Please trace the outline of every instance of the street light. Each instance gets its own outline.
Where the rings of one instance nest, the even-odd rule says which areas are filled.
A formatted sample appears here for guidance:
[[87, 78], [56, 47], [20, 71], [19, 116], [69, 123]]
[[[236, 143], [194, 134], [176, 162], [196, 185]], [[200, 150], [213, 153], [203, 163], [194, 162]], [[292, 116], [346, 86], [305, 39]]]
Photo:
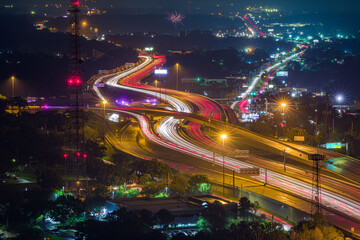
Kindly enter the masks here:
[[105, 100], [102, 101], [104, 107], [103, 118], [103, 142], [105, 146], [105, 128], [106, 112], [106, 107], [107, 101]]
[[176, 90], [179, 90], [178, 86], [179, 88], [178, 84], [179, 78], [178, 80], [179, 74], [179, 63], [176, 63], [176, 73], [177, 71], [176, 76]]
[[225, 180], [224, 166], [225, 150], [225, 140], [227, 137], [227, 135], [226, 134], [222, 134], [221, 136], [223, 148], [223, 197], [225, 194], [224, 195]]
[[[284, 102], [281, 103], [282, 111], [282, 119], [283, 125], [284, 123], [285, 113], [285, 107], [288, 105]], [[284, 124], [283, 126], [283, 141], [285, 141], [285, 126]]]
[[345, 98], [341, 95], [337, 95], [336, 98], [336, 102], [338, 103], [342, 103], [344, 99]]
[[12, 98], [14, 98], [15, 94], [15, 77], [13, 76], [11, 76], [11, 80], [12, 90]]

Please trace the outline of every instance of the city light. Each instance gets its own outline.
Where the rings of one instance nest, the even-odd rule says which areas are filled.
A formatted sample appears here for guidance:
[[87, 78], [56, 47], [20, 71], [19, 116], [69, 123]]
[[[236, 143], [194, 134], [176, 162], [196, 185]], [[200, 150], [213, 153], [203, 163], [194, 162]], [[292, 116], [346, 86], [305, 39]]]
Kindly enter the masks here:
[[338, 103], [342, 103], [344, 99], [345, 98], [341, 95], [337, 95], [336, 98], [336, 102]]
[[224, 141], [227, 137], [227, 135], [226, 134], [222, 134], [221, 137]]

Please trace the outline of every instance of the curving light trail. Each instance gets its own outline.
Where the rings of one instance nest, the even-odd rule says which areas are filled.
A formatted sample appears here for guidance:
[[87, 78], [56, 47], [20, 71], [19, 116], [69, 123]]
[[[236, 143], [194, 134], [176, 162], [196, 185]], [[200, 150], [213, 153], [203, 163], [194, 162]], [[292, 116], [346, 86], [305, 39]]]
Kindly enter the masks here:
[[[141, 130], [148, 139], [158, 144], [173, 150], [193, 156], [209, 162], [213, 162], [219, 165], [223, 164], [222, 158], [213, 158], [213, 152], [195, 145], [183, 139], [178, 133], [177, 128], [179, 124], [179, 120], [171, 117], [166, 117], [161, 121], [157, 130], [159, 137], [151, 131], [150, 123], [147, 118], [142, 115], [123, 110], [113, 110], [115, 111], [130, 115], [136, 118], [139, 122]], [[306, 198], [311, 200], [312, 194], [312, 186], [299, 180], [270, 171], [267, 171], [268, 177], [268, 183], [272, 185]], [[360, 220], [360, 208], [359, 203], [346, 197], [333, 193], [327, 190], [322, 190], [322, 204], [330, 208], [340, 211], [345, 214]], [[118, 80], [138, 71], [152, 61], [148, 56], [143, 63], [136, 67], [123, 72], [117, 75], [115, 73], [107, 82], [108, 85], [141, 92], [155, 96], [154, 91], [147, 89], [141, 89], [117, 84]], [[224, 165], [228, 168], [238, 171], [242, 168], [250, 168], [255, 166], [251, 164], [241, 162], [235, 159], [229, 157], [225, 157]], [[168, 95], [169, 103], [173, 105], [175, 109], [181, 112], [190, 112], [193, 110], [189, 106], [178, 99]], [[206, 116], [210, 116], [214, 114], [206, 110], [206, 103], [202, 103], [198, 105], [200, 112]], [[200, 135], [200, 126], [195, 123], [191, 124], [194, 129], [193, 133], [198, 135], [200, 138], [204, 135]], [[259, 181], [265, 181], [264, 172], [260, 176], [252, 177]], [[100, 98], [103, 99], [102, 94], [94, 89]], [[100, 82], [104, 79], [102, 78], [96, 82]], [[219, 117], [218, 114], [213, 116]]]
[[[302, 55], [303, 55], [306, 50], [304, 50], [300, 52], [292, 55], [286, 58], [280, 62], [278, 62], [273, 65], [268, 67], [264, 70], [262, 71], [255, 77], [250, 85], [247, 90], [238, 96], [239, 97], [243, 99], [252, 92], [261, 78], [261, 76], [265, 73], [270, 71], [278, 67], [282, 64], [289, 61], [290, 60]], [[239, 102], [240, 101], [235, 101], [231, 106], [232, 109], [234, 109]]]
[[[174, 150], [179, 151], [206, 161], [213, 162], [221, 166], [223, 165], [222, 158], [213, 158], [213, 152], [209, 150], [204, 149], [185, 140], [179, 135], [177, 130], [178, 120], [171, 117], [167, 117], [162, 121], [157, 129], [157, 131], [161, 139], [163, 145]], [[296, 179], [268, 170], [267, 172], [268, 178], [268, 184], [288, 191], [294, 194], [312, 200], [312, 185]], [[344, 196], [339, 195], [323, 188], [321, 198], [322, 205], [334, 209], [354, 218], [360, 220], [360, 203]], [[251, 168], [256, 166], [225, 156], [224, 165], [229, 169], [237, 171], [242, 168]], [[261, 182], [265, 181], [264, 168], [262, 172], [259, 176], [254, 176], [253, 178]], [[174, 144], [175, 141], [178, 144]]]

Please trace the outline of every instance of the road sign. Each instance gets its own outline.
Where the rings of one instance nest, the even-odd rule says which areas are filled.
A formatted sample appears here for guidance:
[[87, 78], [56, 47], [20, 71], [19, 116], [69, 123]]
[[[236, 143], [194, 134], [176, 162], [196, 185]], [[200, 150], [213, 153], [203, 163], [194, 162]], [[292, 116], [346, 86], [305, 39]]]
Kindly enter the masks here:
[[283, 77], [288, 77], [288, 71], [278, 71], [276, 74], [276, 76]]
[[260, 168], [242, 168], [239, 170], [239, 174], [242, 176], [259, 176], [260, 174]]
[[236, 149], [235, 152], [234, 157], [236, 158], [245, 157], [249, 157], [249, 150], [242, 150]]
[[154, 73], [160, 75], [167, 75], [168, 73], [167, 69], [155, 69]]
[[294, 141], [304, 142], [305, 140], [305, 136], [294, 136]]
[[326, 143], [326, 149], [340, 149], [342, 145], [341, 142], [337, 142], [333, 143]]
[[312, 155], [308, 155], [308, 159], [311, 160], [313, 160], [318, 161], [323, 160], [325, 159], [325, 155], [317, 154], [310, 154]]

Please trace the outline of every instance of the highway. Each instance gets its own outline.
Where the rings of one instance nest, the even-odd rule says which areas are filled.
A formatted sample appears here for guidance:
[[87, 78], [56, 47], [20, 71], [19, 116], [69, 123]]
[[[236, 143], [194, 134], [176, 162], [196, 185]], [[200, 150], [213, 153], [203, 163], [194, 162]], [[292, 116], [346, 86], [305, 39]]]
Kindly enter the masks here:
[[[222, 146], [211, 139], [207, 138], [201, 130], [202, 124], [196, 121], [190, 121], [187, 125], [187, 131], [189, 135], [194, 141], [189, 141], [179, 134], [179, 119], [172, 117], [164, 117], [156, 126], [152, 126], [150, 121], [144, 115], [144, 111], [137, 109], [127, 109], [123, 110], [112, 110], [130, 115], [138, 121], [142, 132], [149, 141], [173, 151], [179, 152], [201, 160], [216, 164], [220, 166], [223, 164], [222, 158], [217, 157], [213, 158], [213, 151], [199, 145], [204, 144], [216, 149], [221, 153]], [[209, 123], [213, 128], [220, 125], [232, 130], [237, 134], [241, 135], [251, 141], [256, 141], [282, 151], [285, 145], [286, 152], [301, 159], [307, 158], [307, 154], [301, 155], [305, 152], [296, 146], [287, 146], [282, 143], [271, 140], [226, 123], [226, 115], [220, 105], [204, 97], [172, 90], [166, 90], [166, 99], [172, 107], [173, 114], [198, 114], [205, 118], [213, 118], [214, 120]], [[360, 208], [358, 196], [359, 190], [354, 186], [350, 184], [343, 189], [345, 194], [337, 194], [338, 190], [335, 183], [342, 187], [342, 180], [337, 183], [338, 178], [328, 179], [323, 184], [331, 186], [323, 189], [322, 194], [322, 205], [340, 212], [360, 221]], [[106, 84], [110, 86], [139, 92], [145, 94], [151, 95], [156, 97], [161, 89], [146, 85], [141, 83], [142, 78], [150, 73], [145, 70], [140, 70], [152, 64], [159, 64], [144, 56], [146, 59], [141, 67], [130, 69], [125, 72], [111, 76], [107, 76], [107, 80]], [[292, 193], [303, 198], [311, 199], [312, 195], [311, 176], [304, 176], [302, 171], [297, 172], [294, 168], [290, 170], [292, 177], [287, 174], [281, 173], [267, 169], [268, 180], [268, 184]], [[242, 161], [226, 156], [224, 163], [227, 169], [233, 169], [238, 172], [240, 168], [247, 168], [256, 166], [250, 162], [255, 162], [253, 157]], [[265, 179], [264, 170], [260, 175], [252, 178], [263, 183]], [[275, 168], [276, 164], [270, 161], [266, 162], [268, 169]], [[101, 93], [94, 90], [100, 99], [104, 98]], [[261, 159], [256, 162], [261, 165]], [[104, 78], [96, 82], [101, 82]], [[212, 108], [212, 112], [207, 108]], [[137, 73], [135, 77], [133, 73]], [[229, 148], [225, 148], [230, 152]], [[194, 162], [194, 166], [198, 163]], [[334, 182], [326, 182], [330, 180]], [[353, 194], [354, 198], [350, 197]]]
[[[253, 79], [247, 90], [238, 96], [239, 98], [244, 99], [253, 91], [260, 80], [262, 75], [274, 70], [278, 68], [282, 68], [282, 65], [295, 58], [305, 53], [306, 50], [303, 50], [290, 56], [279, 62], [277, 62], [272, 65], [267, 67], [263, 70], [255, 77]], [[238, 105], [240, 101], [235, 101], [231, 106], [233, 109]]]

